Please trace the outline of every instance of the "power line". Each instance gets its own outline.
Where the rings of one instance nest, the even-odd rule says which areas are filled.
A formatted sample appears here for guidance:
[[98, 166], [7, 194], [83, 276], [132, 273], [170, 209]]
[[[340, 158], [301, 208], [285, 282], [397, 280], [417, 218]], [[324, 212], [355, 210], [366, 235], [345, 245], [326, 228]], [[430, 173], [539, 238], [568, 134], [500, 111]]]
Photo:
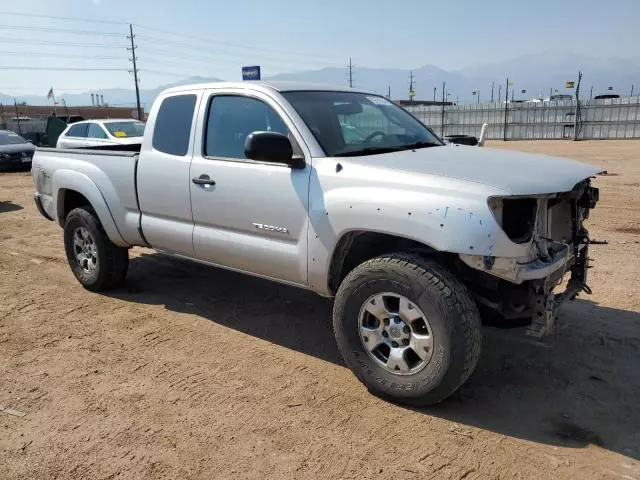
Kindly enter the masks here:
[[125, 68], [95, 68], [73, 67], [42, 67], [20, 66], [0, 66], [0, 70], [38, 70], [61, 71], [123, 71], [127, 72], [129, 70]]
[[[79, 92], [89, 91], [93, 89], [87, 87], [83, 88], [74, 88], [56, 87], [56, 90], [68, 92], [75, 91], [81, 91]], [[14, 90], [19, 90], [34, 91], [33, 87], [11, 87], [3, 86], [1, 87], [3, 91]]]
[[36, 45], [52, 45], [63, 46], [86, 47], [114, 48], [122, 49], [125, 48], [123, 45], [116, 45], [96, 43], [62, 42], [38, 40], [17, 39], [4, 37], [0, 37], [0, 43], [4, 42], [11, 43], [29, 44]]
[[[140, 35], [136, 38], [143, 40], [149, 40], [154, 42], [154, 44], [158, 44], [168, 46], [175, 49], [182, 49], [194, 52], [194, 45], [168, 41], [158, 37], [144, 35]], [[262, 55], [261, 53], [260, 57], [261, 59], [270, 60], [278, 62], [286, 62], [293, 64], [303, 63], [316, 65], [320, 62], [315, 61], [299, 60], [298, 59], [290, 60]], [[239, 54], [237, 53], [229, 53], [221, 51], [216, 51], [216, 54], [229, 57], [238, 58]], [[332, 64], [337, 66], [339, 64]]]
[[[299, 56], [308, 57], [308, 53], [289, 51], [237, 44], [174, 32], [168, 30], [136, 24], [137, 27], [197, 41], [226, 47], [256, 51], [272, 52], [276, 56], [268, 57], [261, 55], [262, 58], [288, 65], [299, 63], [316, 65], [322, 63], [326, 65], [339, 66], [337, 63], [320, 62], [294, 58], [290, 56]], [[80, 30], [61, 28], [29, 26], [20, 26], [1, 24], [0, 29], [40, 32], [55, 32], [75, 35], [106, 36], [116, 37], [124, 35], [123, 33], [108, 31]], [[4, 38], [0, 40], [15, 43], [42, 45], [79, 46], [113, 48], [123, 48], [117, 45], [97, 44], [80, 44], [73, 42], [50, 42], [38, 40]], [[76, 17], [53, 16], [12, 12], [0, 12], [2, 14], [38, 18], [111, 24], [116, 25], [125, 25], [125, 22], [88, 19]], [[147, 39], [165, 45], [169, 45], [181, 49], [194, 50], [194, 45], [176, 42], [157, 37], [144, 35], [138, 35], [138, 39]], [[219, 55], [236, 58], [242, 54], [230, 52], [217, 52]], [[318, 55], [314, 53], [312, 57], [336, 58], [327, 56]], [[289, 56], [289, 58], [283, 58], [283, 56]]]
[[82, 18], [46, 15], [32, 14], [27, 13], [11, 12], [7, 12], [1, 11], [0, 15], [8, 15], [28, 17], [36, 18], [51, 19], [71, 21], [91, 22], [96, 23], [108, 24], [123, 25], [127, 25], [126, 22], [115, 21], [101, 20]]
[[[218, 57], [216, 53], [210, 53], [207, 55], [190, 55], [181, 51], [172, 50], [173, 47], [168, 47], [164, 50], [149, 48], [143, 45], [136, 48], [143, 53], [138, 57], [142, 63], [146, 63], [147, 58], [154, 63], [160, 63], [163, 65], [173, 64], [175, 66], [182, 66], [174, 62], [181, 62], [193, 64], [198, 64], [201, 68], [204, 62], [214, 62], [218, 65], [232, 65], [237, 66], [242, 63], [237, 55], [232, 55], [221, 53]], [[290, 66], [297, 62], [274, 60], [270, 60], [266, 63], [269, 65]], [[179, 58], [173, 58], [169, 61], [165, 60], [167, 53], [174, 54], [179, 56]], [[164, 56], [161, 58], [152, 55], [147, 55], [146, 52], [156, 53]]]
[[0, 55], [17, 56], [45, 57], [69, 58], [86, 59], [91, 59], [108, 60], [112, 59], [116, 60], [120, 60], [123, 58], [120, 56], [108, 56], [86, 55], [71, 55], [52, 53], [25, 52], [8, 51], [0, 51]]
[[146, 73], [150, 73], [166, 75], [183, 77], [183, 78], [188, 75], [184, 72], [178, 73], [164, 71], [151, 69], [141, 69], [142, 72]]
[[191, 65], [196, 64], [203, 65], [203, 58], [189, 57], [194, 59], [193, 60], [178, 58], [180, 59], [171, 59], [171, 61], [166, 61], [162, 58], [150, 55], [143, 54], [143, 57], [137, 57], [144, 62], [150, 61], [153, 63], [160, 63], [163, 65], [171, 65], [181, 67], [185, 66], [186, 63]]
[[122, 33], [118, 32], [107, 32], [87, 30], [79, 30], [63, 29], [47, 27], [23, 26], [8, 25], [0, 24], [0, 29], [13, 30], [39, 31], [42, 32], [56, 32], [68, 34], [81, 35], [108, 36], [122, 36]]
[[[291, 51], [274, 49], [238, 44], [210, 39], [191, 35], [182, 34], [166, 30], [153, 27], [150, 27], [138, 24], [134, 24], [136, 27], [144, 29], [186, 38], [220, 45], [230, 47], [261, 51], [286, 54], [290, 55], [309, 56], [309, 53]], [[337, 58], [333, 57], [318, 55], [314, 53], [313, 57]], [[143, 34], [140, 38], [150, 38]]]
[[[140, 24], [133, 24], [135, 27], [143, 29], [204, 42], [217, 44], [223, 46], [247, 49], [254, 51], [261, 51], [278, 53], [303, 56], [310, 56], [308, 53], [266, 48], [257, 46], [251, 46], [216, 40], [208, 38], [174, 32], [172, 31]], [[39, 18], [50, 20], [57, 20], [83, 22], [88, 22], [101, 24], [122, 25], [128, 25], [130, 22], [103, 20], [88, 18], [73, 17], [33, 14], [28, 13], [0, 11], [0, 15], [9, 15], [22, 17]], [[337, 59], [337, 57], [314, 54], [312, 55], [317, 58], [320, 57]], [[117, 34], [108, 32], [111, 35], [122, 35], [119, 33]]]

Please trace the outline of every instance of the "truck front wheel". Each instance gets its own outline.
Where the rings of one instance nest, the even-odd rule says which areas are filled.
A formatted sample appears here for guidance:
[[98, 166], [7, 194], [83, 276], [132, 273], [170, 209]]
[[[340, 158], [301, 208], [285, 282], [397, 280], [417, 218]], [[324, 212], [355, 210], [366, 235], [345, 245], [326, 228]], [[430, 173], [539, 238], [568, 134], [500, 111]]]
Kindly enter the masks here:
[[393, 254], [375, 258], [362, 264], [349, 273], [339, 287], [334, 304], [333, 324], [338, 347], [347, 365], [372, 393], [407, 405], [422, 406], [434, 404], [444, 400], [463, 384], [473, 371], [479, 359], [481, 343], [481, 324], [477, 308], [464, 285], [434, 260], [413, 255]]
[[128, 267], [128, 249], [117, 246], [111, 242], [98, 218], [90, 207], [74, 208], [66, 217], [64, 228], [64, 240], [67, 259], [72, 271], [79, 282], [89, 290], [98, 291], [116, 287], [124, 280]]

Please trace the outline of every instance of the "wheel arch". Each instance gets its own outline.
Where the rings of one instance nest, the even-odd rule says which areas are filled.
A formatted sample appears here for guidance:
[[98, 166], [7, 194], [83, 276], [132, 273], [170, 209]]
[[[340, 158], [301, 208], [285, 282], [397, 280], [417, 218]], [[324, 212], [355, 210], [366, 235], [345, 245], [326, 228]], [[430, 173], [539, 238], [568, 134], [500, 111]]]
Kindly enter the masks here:
[[329, 291], [334, 295], [342, 281], [353, 269], [366, 261], [381, 255], [393, 253], [411, 253], [423, 256], [438, 255], [447, 255], [426, 244], [406, 237], [367, 230], [353, 230], [344, 233], [338, 240], [332, 253], [329, 267], [328, 282]]
[[116, 245], [125, 247], [129, 246], [122, 237], [118, 229], [105, 199], [96, 185], [85, 175], [81, 173], [73, 171], [57, 171], [52, 181], [53, 193], [56, 203], [56, 215], [59, 225], [63, 227], [67, 215], [74, 208], [85, 206], [89, 206], [95, 212], [110, 240]]

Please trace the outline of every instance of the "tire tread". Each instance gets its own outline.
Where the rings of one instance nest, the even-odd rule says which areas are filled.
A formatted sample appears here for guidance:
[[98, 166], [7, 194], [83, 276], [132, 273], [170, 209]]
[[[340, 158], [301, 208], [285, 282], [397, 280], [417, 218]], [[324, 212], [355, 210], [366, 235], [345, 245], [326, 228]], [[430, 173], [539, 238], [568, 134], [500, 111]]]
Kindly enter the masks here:
[[[99, 278], [90, 285], [78, 278], [85, 288], [94, 291], [101, 291], [113, 288], [121, 284], [126, 276], [128, 269], [128, 249], [113, 244], [109, 238], [94, 210], [89, 206], [74, 208], [67, 216], [65, 220], [65, 227], [71, 221], [77, 218], [80, 223], [93, 226], [101, 237], [102, 249], [102, 253], [104, 257], [100, 259], [100, 268], [104, 270], [99, 273]], [[73, 260], [69, 259], [70, 264]]]
[[[392, 269], [396, 271], [402, 271], [414, 276], [424, 285], [428, 285], [440, 291], [443, 299], [449, 309], [456, 312], [461, 320], [462, 337], [465, 341], [463, 345], [452, 345], [452, 355], [463, 354], [464, 360], [461, 372], [452, 384], [434, 396], [429, 396], [423, 400], [419, 399], [401, 399], [402, 402], [417, 405], [424, 405], [437, 403], [447, 397], [461, 386], [469, 377], [479, 361], [482, 341], [481, 322], [477, 307], [466, 287], [453, 274], [434, 259], [414, 254], [396, 253], [374, 258], [363, 263], [350, 272], [342, 282], [335, 297], [334, 320], [334, 333], [337, 338], [345, 336], [340, 328], [336, 313], [342, 311], [350, 293], [366, 278], [374, 274], [382, 274]], [[352, 368], [358, 379], [367, 384], [358, 368]]]

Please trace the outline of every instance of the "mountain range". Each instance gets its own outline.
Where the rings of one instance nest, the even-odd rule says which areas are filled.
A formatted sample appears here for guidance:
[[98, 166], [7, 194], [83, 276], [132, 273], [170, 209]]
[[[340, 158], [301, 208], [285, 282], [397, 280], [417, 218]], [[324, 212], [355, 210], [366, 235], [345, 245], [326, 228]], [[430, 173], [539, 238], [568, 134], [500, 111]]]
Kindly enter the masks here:
[[[480, 101], [490, 101], [492, 83], [494, 99], [497, 100], [499, 90], [504, 98], [504, 85], [508, 76], [515, 98], [547, 97], [551, 89], [564, 93], [574, 93], [565, 88], [565, 82], [577, 80], [578, 70], [583, 72], [581, 98], [589, 98], [592, 86], [594, 95], [605, 92], [611, 87], [614, 93], [629, 95], [633, 84], [636, 95], [640, 93], [640, 58], [596, 58], [566, 53], [546, 52], [540, 54], [528, 55], [497, 63], [482, 63], [454, 71], [447, 71], [433, 65], [426, 65], [413, 69], [413, 87], [417, 100], [433, 100], [434, 94], [437, 100], [442, 100], [442, 83], [446, 83], [445, 92], [449, 94], [449, 101], [474, 102], [478, 99], [471, 94], [475, 91], [480, 91]], [[353, 87], [386, 95], [390, 89], [392, 99], [404, 99], [408, 97], [410, 70], [405, 69], [361, 67], [353, 70]], [[266, 79], [273, 80], [305, 81], [330, 84], [348, 85], [348, 71], [344, 68], [324, 68], [316, 70], [279, 74]], [[191, 77], [180, 81], [150, 89], [140, 89], [141, 104], [148, 110], [157, 95], [164, 89], [183, 84], [222, 81], [216, 78]], [[116, 88], [100, 90], [107, 104], [134, 106], [136, 101], [133, 89]], [[68, 106], [88, 105], [91, 101], [89, 92], [81, 93], [56, 92], [57, 98], [64, 98]], [[43, 95], [16, 96], [17, 101], [35, 105], [46, 105], [51, 102]], [[0, 92], [0, 102], [6, 105], [13, 104], [13, 97]]]

